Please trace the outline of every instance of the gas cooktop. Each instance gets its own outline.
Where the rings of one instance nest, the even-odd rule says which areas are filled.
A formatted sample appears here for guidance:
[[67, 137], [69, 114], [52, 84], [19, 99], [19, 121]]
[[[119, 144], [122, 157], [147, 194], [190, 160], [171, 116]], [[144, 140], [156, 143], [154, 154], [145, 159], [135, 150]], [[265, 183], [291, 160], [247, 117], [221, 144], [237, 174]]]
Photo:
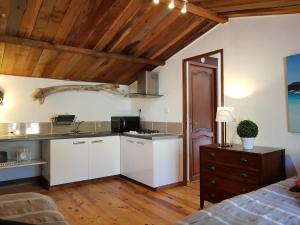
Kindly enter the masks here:
[[141, 129], [143, 130], [135, 131], [124, 132], [125, 134], [140, 135], [156, 135], [160, 134], [158, 130], [153, 130], [145, 129]]

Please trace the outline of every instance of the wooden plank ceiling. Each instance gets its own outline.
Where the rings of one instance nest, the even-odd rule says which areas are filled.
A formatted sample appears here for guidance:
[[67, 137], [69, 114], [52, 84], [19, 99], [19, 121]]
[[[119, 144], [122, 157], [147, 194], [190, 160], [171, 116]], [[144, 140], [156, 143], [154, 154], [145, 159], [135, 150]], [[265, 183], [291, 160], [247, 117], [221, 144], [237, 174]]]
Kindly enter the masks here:
[[[136, 80], [136, 76], [139, 71], [152, 69], [159, 65], [163, 65], [167, 59], [215, 26], [220, 22], [225, 22], [227, 17], [274, 14], [295, 13], [300, 13], [300, 0], [189, 0], [191, 13], [182, 15], [178, 9], [170, 10], [165, 6], [168, 1], [164, 0], [158, 5], [153, 4], [151, 0], [0, 0], [0, 73], [21, 76], [53, 78], [55, 79], [89, 81], [125, 84], [129, 84]], [[177, 7], [182, 3], [178, 0]]]

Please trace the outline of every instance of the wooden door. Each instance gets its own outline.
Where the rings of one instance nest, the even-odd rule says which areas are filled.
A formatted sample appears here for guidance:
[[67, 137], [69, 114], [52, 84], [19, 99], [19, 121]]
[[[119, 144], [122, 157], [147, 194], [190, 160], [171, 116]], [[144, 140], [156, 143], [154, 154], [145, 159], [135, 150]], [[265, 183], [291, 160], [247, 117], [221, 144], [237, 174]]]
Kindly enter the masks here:
[[217, 103], [217, 88], [216, 67], [204, 64], [192, 62], [188, 62], [189, 86], [189, 159], [190, 169], [189, 173], [191, 181], [198, 180], [200, 176], [199, 149], [201, 145], [211, 144], [216, 142], [216, 125], [215, 118]]

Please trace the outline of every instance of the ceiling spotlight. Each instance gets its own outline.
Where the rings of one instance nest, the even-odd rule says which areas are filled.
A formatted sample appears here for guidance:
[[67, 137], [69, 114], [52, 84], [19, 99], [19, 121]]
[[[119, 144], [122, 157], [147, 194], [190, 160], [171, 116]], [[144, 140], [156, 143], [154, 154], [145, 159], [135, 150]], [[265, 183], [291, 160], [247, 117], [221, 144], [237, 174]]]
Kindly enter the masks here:
[[168, 6], [169, 9], [174, 9], [175, 7], [174, 0], [171, 0]]
[[155, 4], [159, 4], [160, 1], [158, 0], [153, 0], [154, 5]]
[[187, 0], [184, 0], [183, 7], [182, 5], [181, 13], [185, 14], [187, 11]]

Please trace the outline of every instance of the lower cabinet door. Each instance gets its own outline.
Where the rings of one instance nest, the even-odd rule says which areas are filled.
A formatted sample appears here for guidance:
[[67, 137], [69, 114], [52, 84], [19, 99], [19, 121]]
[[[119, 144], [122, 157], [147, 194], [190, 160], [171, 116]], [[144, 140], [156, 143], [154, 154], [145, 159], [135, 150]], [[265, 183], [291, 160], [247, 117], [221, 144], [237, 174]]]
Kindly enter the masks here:
[[89, 143], [89, 179], [94, 179], [99, 178], [116, 175], [120, 175], [120, 136], [110, 136], [108, 137], [104, 137], [90, 138], [88, 139]]
[[121, 162], [121, 174], [127, 177], [139, 182], [147, 185], [153, 187], [153, 160], [152, 141], [137, 138], [127, 137], [122, 137]]
[[51, 140], [50, 145], [50, 175], [50, 185], [52, 186], [62, 184], [75, 182], [89, 179], [88, 151], [88, 147], [89, 147], [87, 139], [83, 138], [79, 138], [77, 139], [69, 139], [55, 140]]

